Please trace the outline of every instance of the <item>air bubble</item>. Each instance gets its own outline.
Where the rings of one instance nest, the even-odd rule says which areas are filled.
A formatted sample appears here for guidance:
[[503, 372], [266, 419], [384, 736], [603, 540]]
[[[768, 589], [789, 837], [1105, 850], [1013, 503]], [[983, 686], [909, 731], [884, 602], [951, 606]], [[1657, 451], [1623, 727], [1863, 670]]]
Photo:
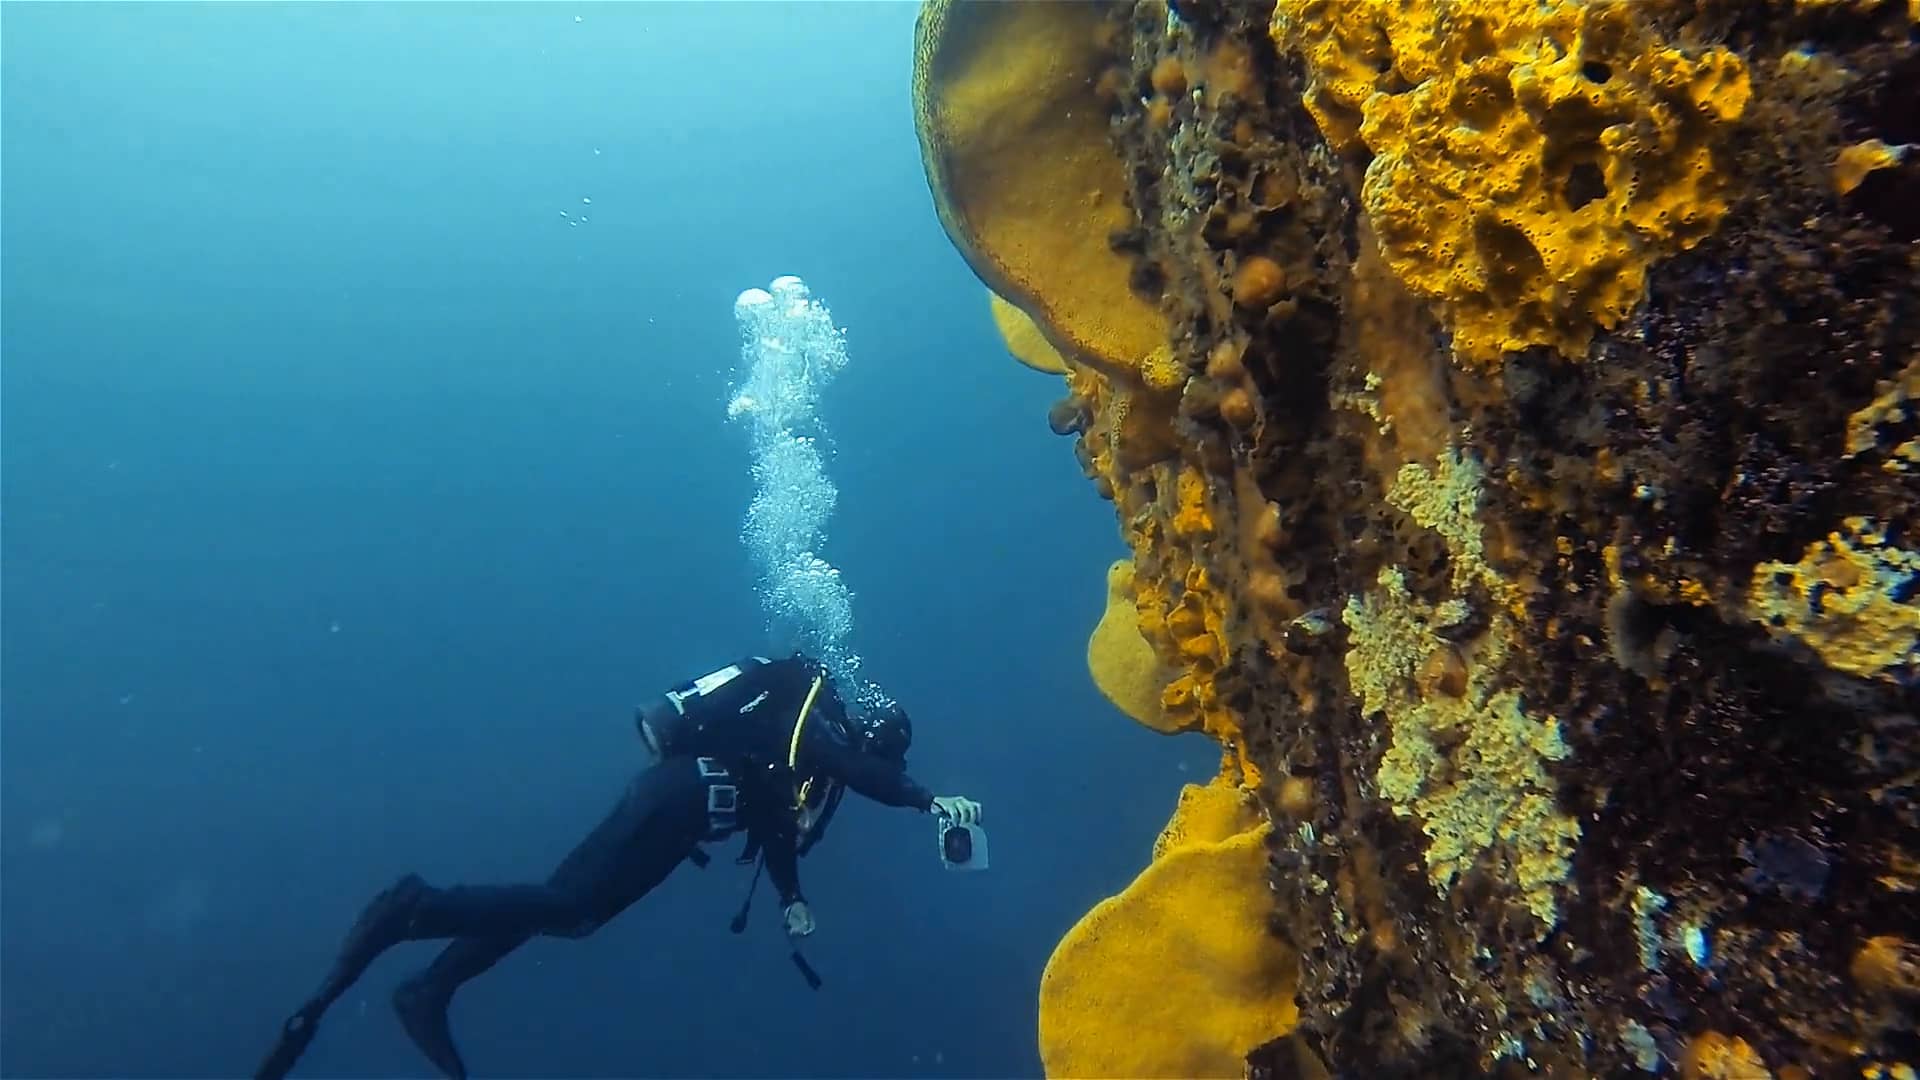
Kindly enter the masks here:
[[839, 570], [821, 556], [839, 491], [826, 472], [825, 430], [816, 413], [822, 390], [848, 363], [843, 331], [835, 326], [830, 312], [796, 276], [782, 276], [765, 289], [746, 289], [735, 301], [734, 312], [741, 331], [744, 374], [727, 403], [728, 417], [750, 424], [755, 489], [741, 533], [759, 576], [759, 594], [774, 636], [823, 661], [852, 698], [870, 708], [887, 701], [879, 689], [856, 675], [861, 659], [848, 645], [853, 628], [851, 593]]

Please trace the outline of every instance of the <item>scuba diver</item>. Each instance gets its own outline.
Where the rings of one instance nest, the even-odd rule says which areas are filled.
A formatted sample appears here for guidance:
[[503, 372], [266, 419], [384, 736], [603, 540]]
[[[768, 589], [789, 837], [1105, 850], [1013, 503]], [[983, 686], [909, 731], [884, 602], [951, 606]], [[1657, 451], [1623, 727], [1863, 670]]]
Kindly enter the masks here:
[[[408, 1036], [433, 1064], [451, 1078], [467, 1076], [449, 1028], [448, 1008], [456, 990], [536, 935], [576, 938], [590, 935], [662, 882], [684, 860], [707, 864], [701, 845], [744, 832], [747, 839], [738, 863], [757, 863], [747, 898], [731, 928], [742, 931], [762, 866], [779, 894], [787, 936], [795, 942], [815, 932], [815, 921], [798, 884], [797, 862], [819, 839], [846, 789], [885, 805], [935, 813], [945, 822], [971, 827], [982, 809], [966, 797], [936, 797], [904, 771], [912, 730], [906, 711], [891, 703], [864, 717], [850, 716], [823, 664], [799, 654], [786, 659], [747, 658], [673, 688], [636, 711], [638, 734], [657, 760], [633, 779], [611, 812], [565, 857], [544, 884], [433, 886], [411, 873], [372, 899], [353, 925], [319, 990], [284, 1023], [279, 1041], [255, 1073], [258, 1078], [284, 1078], [312, 1040], [322, 1015], [386, 949], [405, 940], [453, 939], [428, 967], [399, 986], [392, 1000]], [[792, 958], [815, 989], [819, 981], [796, 948]]]

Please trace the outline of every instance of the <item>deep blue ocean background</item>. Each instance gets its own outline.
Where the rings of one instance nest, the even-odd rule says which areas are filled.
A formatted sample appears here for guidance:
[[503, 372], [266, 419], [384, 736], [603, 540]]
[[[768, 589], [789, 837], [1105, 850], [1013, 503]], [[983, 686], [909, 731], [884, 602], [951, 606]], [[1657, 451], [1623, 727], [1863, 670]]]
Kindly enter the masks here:
[[[0, 1071], [9, 1076], [226, 1077], [250, 1072], [370, 894], [410, 868], [439, 884], [540, 879], [604, 812], [642, 760], [629, 711], [643, 696], [768, 642], [738, 528], [751, 491], [746, 432], [723, 413], [740, 347], [731, 304], [740, 290], [799, 273], [848, 329], [852, 362], [824, 403], [841, 497], [827, 553], [856, 589], [857, 649], [917, 720], [916, 775], [985, 803], [995, 865], [984, 875], [942, 871], [926, 817], [851, 801], [801, 871], [821, 925], [808, 951], [827, 986], [811, 994], [791, 968], [767, 896], [743, 938], [725, 928], [748, 880], [723, 849], [709, 870], [688, 868], [590, 940], [534, 942], [462, 992], [452, 1019], [479, 1076], [1012, 1076], [1038, 1073], [1034, 996], [1049, 950], [1077, 917], [1141, 868], [1180, 786], [1212, 771], [1210, 743], [1159, 738], [1121, 717], [1090, 685], [1083, 654], [1119, 544], [1113, 517], [1043, 420], [1060, 382], [1014, 364], [992, 330], [982, 290], [941, 232], [925, 187], [909, 102], [913, 5], [904, 3], [416, 5], [9, 4], [0, 16], [2, 629], [0, 636]], [[390, 990], [437, 946], [397, 948], [331, 1013], [296, 1076], [389, 1077], [426, 1074], [387, 1007]]]

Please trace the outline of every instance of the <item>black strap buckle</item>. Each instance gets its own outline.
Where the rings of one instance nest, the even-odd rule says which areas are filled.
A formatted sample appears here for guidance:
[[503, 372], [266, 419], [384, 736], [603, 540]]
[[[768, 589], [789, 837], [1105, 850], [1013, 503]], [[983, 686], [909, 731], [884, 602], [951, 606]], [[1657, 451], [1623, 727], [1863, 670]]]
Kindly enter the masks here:
[[732, 778], [725, 766], [712, 757], [701, 757], [696, 759], [701, 779], [708, 781], [706, 805], [709, 839], [720, 839], [738, 828], [739, 786], [729, 782]]

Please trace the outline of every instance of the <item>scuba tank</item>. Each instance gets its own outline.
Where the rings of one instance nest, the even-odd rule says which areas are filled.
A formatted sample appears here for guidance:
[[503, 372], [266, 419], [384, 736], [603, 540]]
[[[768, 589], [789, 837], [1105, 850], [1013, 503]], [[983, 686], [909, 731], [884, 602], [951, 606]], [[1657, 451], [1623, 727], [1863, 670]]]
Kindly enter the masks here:
[[681, 755], [708, 756], [728, 756], [744, 742], [740, 729], [751, 726], [745, 719], [754, 711], [743, 691], [762, 681], [757, 679], [740, 680], [742, 676], [770, 662], [754, 656], [677, 685], [636, 709], [635, 722], [642, 741], [658, 760]]
[[[762, 657], [748, 657], [672, 688], [635, 709], [635, 724], [641, 740], [658, 760], [676, 756], [709, 756], [744, 765], [792, 765], [802, 726], [821, 727], [838, 740], [850, 738], [844, 714], [825, 671], [817, 662], [801, 657], [775, 662]], [[836, 706], [813, 710], [815, 700]]]

